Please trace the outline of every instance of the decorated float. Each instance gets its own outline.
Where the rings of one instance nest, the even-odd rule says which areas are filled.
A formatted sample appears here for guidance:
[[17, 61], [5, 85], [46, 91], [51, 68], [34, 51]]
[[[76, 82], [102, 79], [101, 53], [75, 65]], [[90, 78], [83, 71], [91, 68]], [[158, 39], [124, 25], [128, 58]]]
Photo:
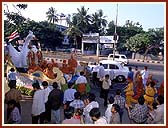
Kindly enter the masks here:
[[[32, 96], [33, 94], [33, 90], [32, 86], [33, 82], [37, 82], [37, 80], [40, 84], [44, 81], [47, 81], [51, 86], [53, 82], [58, 82], [59, 86], [63, 91], [67, 89], [67, 83], [70, 82], [74, 82], [75, 84], [76, 79], [80, 76], [76, 74], [76, 73], [78, 65], [73, 53], [71, 54], [70, 59], [66, 60], [62, 60], [64, 61], [62, 63], [58, 63], [53, 59], [52, 58], [50, 62], [44, 59], [42, 53], [42, 52], [39, 48], [34, 45], [33, 46], [31, 41], [35, 39], [35, 36], [32, 31], [29, 31], [29, 33], [26, 38], [20, 51], [16, 50], [12, 44], [12, 43], [7, 42], [7, 44], [5, 47], [5, 57], [4, 55], [5, 61], [5, 73], [7, 74], [11, 68], [14, 68], [17, 72], [18, 73], [17, 77], [17, 81], [16, 85], [19, 90], [24, 94]], [[87, 90], [85, 91], [89, 92], [90, 91], [90, 87], [87, 83]], [[76, 84], [74, 88], [78, 88]]]

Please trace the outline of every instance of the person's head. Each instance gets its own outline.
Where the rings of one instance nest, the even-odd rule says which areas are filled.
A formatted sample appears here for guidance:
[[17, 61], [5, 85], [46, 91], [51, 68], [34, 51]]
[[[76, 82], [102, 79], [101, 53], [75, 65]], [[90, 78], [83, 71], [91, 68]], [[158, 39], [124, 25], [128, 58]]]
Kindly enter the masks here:
[[70, 82], [69, 81], [68, 86], [69, 89], [73, 87], [74, 83]]
[[43, 87], [46, 88], [48, 87], [48, 82], [47, 81], [43, 81], [42, 84]]
[[99, 108], [92, 108], [90, 112], [89, 113], [90, 116], [93, 121], [96, 121], [100, 118], [101, 114]]
[[137, 71], [138, 70], [138, 66], [135, 66], [135, 70]]
[[151, 80], [150, 85], [153, 89], [156, 84], [154, 81], [153, 81], [152, 82]]
[[110, 96], [109, 100], [108, 98], [109, 104], [113, 104], [114, 102], [114, 97], [112, 96]]
[[79, 108], [75, 109], [75, 114], [76, 116], [80, 116], [83, 115], [83, 109]]
[[116, 91], [116, 95], [121, 95], [121, 89], [117, 89]]
[[117, 104], [113, 104], [111, 110], [112, 113], [116, 113], [120, 111], [120, 106]]
[[80, 73], [80, 76], [83, 76], [84, 74], [84, 72], [82, 70]]
[[40, 89], [40, 86], [38, 82], [36, 82], [32, 84], [33, 89], [36, 90]]
[[159, 105], [164, 104], [164, 97], [162, 95], [158, 95], [157, 100], [156, 100]]
[[7, 104], [7, 105], [9, 109], [13, 109], [16, 105], [16, 101], [13, 99], [12, 99], [8, 101]]
[[102, 63], [99, 63], [100, 66], [102, 66]]
[[153, 110], [154, 109], [157, 109], [157, 106], [158, 104], [155, 100], [152, 105]]
[[74, 95], [75, 99], [80, 99], [81, 97], [80, 92], [75, 92]]
[[144, 66], [144, 69], [147, 70], [148, 69], [147, 66]]
[[10, 71], [13, 72], [16, 70], [13, 68], [11, 68]]
[[105, 76], [106, 81], [107, 80], [109, 79], [109, 75], [107, 73]]
[[57, 89], [58, 87], [58, 83], [57, 82], [53, 82], [52, 86], [53, 86], [54, 89]]
[[71, 106], [68, 107], [68, 108], [64, 110], [64, 115], [66, 119], [70, 119], [74, 116], [75, 108]]
[[143, 105], [145, 101], [144, 96], [142, 94], [138, 99], [138, 103], [141, 105]]
[[96, 97], [94, 93], [89, 93], [89, 94], [88, 98], [89, 102], [95, 101], [95, 99]]
[[129, 71], [132, 71], [132, 67], [129, 67]]

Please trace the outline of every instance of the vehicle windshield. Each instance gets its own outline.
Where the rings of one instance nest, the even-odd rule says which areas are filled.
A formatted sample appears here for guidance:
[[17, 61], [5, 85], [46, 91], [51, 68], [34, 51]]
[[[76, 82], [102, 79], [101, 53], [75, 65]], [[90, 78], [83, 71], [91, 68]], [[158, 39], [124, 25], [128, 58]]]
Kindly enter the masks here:
[[108, 69], [108, 64], [103, 64], [104, 69]]

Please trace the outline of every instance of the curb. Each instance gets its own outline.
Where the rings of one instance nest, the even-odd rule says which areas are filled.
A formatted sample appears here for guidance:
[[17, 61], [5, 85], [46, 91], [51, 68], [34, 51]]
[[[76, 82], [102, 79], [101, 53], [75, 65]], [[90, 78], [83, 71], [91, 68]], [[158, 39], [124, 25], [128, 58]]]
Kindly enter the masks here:
[[164, 64], [164, 61], [159, 61], [149, 60], [145, 60], [135, 59], [135, 61], [140, 62], [155, 63], [156, 64]]

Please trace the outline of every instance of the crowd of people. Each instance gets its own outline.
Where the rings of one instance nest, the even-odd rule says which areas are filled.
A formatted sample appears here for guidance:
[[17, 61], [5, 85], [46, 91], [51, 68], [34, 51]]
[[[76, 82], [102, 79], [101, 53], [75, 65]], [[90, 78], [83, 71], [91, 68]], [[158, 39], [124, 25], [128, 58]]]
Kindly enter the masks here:
[[[59, 87], [58, 82], [53, 82], [51, 86], [47, 81], [43, 81], [41, 85], [36, 80], [32, 85], [34, 91], [32, 103], [32, 108], [31, 112], [32, 120], [32, 124], [42, 124], [46, 123], [65, 124], [122, 124], [124, 111], [126, 109], [128, 113], [130, 119], [130, 123], [143, 124], [164, 124], [164, 89], [163, 82], [159, 89], [155, 89], [156, 81], [154, 81], [152, 75], [148, 73], [148, 69], [145, 65], [144, 70], [140, 71], [137, 66], [133, 72], [131, 67], [129, 67], [129, 71], [126, 83], [127, 83], [125, 90], [117, 89], [115, 94], [109, 94], [110, 87], [112, 84], [109, 75], [104, 73], [104, 68], [100, 63], [100, 67], [97, 73], [100, 77], [95, 79], [93, 75], [93, 79], [89, 80], [90, 84], [97, 85], [100, 89], [100, 98], [104, 98], [104, 107], [106, 110], [103, 114], [100, 108], [100, 103], [98, 102], [95, 94], [90, 92], [88, 94], [86, 91], [86, 84], [89, 82], [84, 71], [80, 71], [80, 75], [75, 82], [67, 82], [68, 88], [63, 92]], [[22, 123], [20, 101], [22, 98], [21, 92], [16, 89], [16, 79], [13, 68], [8, 75], [8, 85], [10, 89], [5, 95], [5, 102], [7, 105], [7, 123], [13, 123], [17, 124]], [[51, 117], [54, 116], [54, 122], [51, 122]], [[62, 119], [61, 110], [63, 110], [64, 115]], [[76, 83], [78, 87], [77, 89], [73, 88]]]

